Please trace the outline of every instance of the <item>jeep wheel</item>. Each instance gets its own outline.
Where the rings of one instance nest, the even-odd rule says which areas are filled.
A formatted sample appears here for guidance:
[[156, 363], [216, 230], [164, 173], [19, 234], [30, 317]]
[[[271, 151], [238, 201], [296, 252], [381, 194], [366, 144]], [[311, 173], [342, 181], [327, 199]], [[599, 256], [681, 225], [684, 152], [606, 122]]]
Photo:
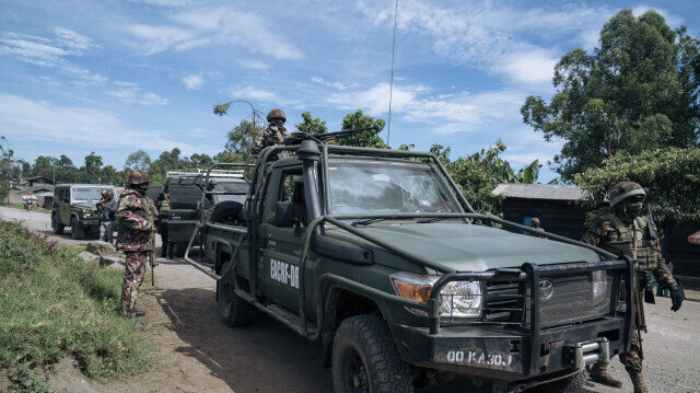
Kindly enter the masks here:
[[414, 393], [413, 379], [410, 365], [402, 361], [392, 339], [388, 328], [382, 319], [374, 315], [360, 315], [343, 320], [334, 337], [332, 360], [332, 379], [335, 393]]
[[84, 238], [84, 234], [83, 229], [76, 218], [74, 216], [71, 220], [71, 238], [75, 240], [80, 240]]
[[535, 389], [535, 393], [576, 393], [583, 392], [586, 381], [585, 372], [581, 372], [573, 376], [547, 384]]
[[59, 223], [55, 214], [51, 216], [51, 221], [53, 232], [56, 234], [61, 235], [65, 232], [64, 231], [65, 226], [63, 224]]
[[216, 289], [216, 300], [220, 315], [226, 324], [231, 327], [235, 327], [246, 326], [252, 322], [251, 314], [253, 310], [251, 305], [239, 296], [235, 294], [232, 281], [225, 279], [217, 280]]

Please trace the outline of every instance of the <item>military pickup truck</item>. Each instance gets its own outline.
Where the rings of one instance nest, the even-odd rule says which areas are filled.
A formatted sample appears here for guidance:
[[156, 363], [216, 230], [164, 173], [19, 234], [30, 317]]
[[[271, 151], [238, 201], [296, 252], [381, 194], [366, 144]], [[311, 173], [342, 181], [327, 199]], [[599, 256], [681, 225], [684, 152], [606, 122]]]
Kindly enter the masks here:
[[216, 301], [223, 320], [232, 327], [250, 324], [256, 312], [266, 313], [299, 334], [319, 344], [324, 363], [331, 368], [335, 392], [413, 392], [416, 387], [442, 382], [458, 374], [497, 392], [520, 392], [535, 386], [550, 392], [571, 392], [580, 388], [584, 368], [626, 350], [631, 332], [632, 262], [579, 242], [475, 212], [437, 158], [430, 154], [333, 145], [317, 134], [264, 149], [258, 157], [248, 194], [234, 221], [209, 226], [209, 237], [217, 237], [211, 268], [186, 255], [187, 260], [216, 279]]
[[[107, 191], [115, 192], [115, 188], [110, 185], [86, 184], [60, 184], [55, 187], [51, 219], [52, 228], [55, 234], [63, 234], [65, 227], [68, 226], [71, 228], [71, 237], [74, 239], [99, 238], [100, 232], [100, 217], [96, 206], [101, 199], [102, 192]], [[118, 194], [114, 196], [118, 199]]]

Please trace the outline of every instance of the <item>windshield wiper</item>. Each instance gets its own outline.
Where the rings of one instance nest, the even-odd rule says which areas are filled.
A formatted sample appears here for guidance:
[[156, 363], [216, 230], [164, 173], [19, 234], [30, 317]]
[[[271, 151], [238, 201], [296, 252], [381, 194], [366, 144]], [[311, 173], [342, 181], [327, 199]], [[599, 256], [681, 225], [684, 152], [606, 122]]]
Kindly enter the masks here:
[[350, 224], [353, 226], [364, 226], [377, 222], [386, 220], [386, 218], [369, 218], [367, 219], [355, 221]]

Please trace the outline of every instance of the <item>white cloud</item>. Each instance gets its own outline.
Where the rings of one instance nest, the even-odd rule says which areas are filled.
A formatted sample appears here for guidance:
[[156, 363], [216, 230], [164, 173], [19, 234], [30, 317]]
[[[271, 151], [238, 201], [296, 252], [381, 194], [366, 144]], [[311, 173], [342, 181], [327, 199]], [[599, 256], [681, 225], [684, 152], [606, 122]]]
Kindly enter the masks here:
[[145, 50], [146, 54], [153, 54], [168, 50], [186, 50], [215, 43], [232, 45], [245, 48], [254, 53], [260, 53], [281, 60], [297, 60], [303, 58], [302, 50], [293, 45], [283, 36], [268, 28], [271, 24], [251, 12], [240, 11], [232, 6], [221, 6], [223, 7], [203, 8], [185, 11], [173, 15], [172, 20], [178, 25], [170, 26], [159, 26], [140, 24], [127, 26], [127, 31], [132, 35], [144, 41], [136, 44]]
[[147, 55], [151, 55], [170, 50], [175, 50], [177, 51], [190, 49], [208, 44], [209, 40], [188, 29], [178, 27], [166, 26], [159, 26], [140, 24], [131, 25], [126, 28], [129, 33], [141, 40], [136, 45], [144, 50]]
[[66, 49], [53, 45], [51, 41], [44, 38], [14, 33], [4, 33], [0, 38], [0, 55], [7, 55], [12, 56], [22, 61], [33, 64], [43, 66], [54, 66], [62, 62], [64, 58], [70, 54]]
[[191, 146], [171, 140], [168, 136], [157, 132], [138, 129], [127, 125], [114, 113], [102, 110], [83, 107], [71, 107], [43, 101], [38, 101], [14, 95], [0, 95], [0, 127], [6, 135], [29, 140], [52, 143], [58, 143], [79, 146], [93, 146], [99, 148], [143, 148], [153, 150], [163, 150], [175, 147], [192, 150]]
[[144, 4], [147, 5], [159, 7], [173, 7], [175, 8], [188, 6], [188, 5], [192, 4], [192, 0], [130, 0], [131, 2]]
[[116, 88], [105, 93], [108, 95], [114, 97], [126, 103], [143, 105], [147, 106], [154, 105], [167, 105], [168, 100], [152, 92], [145, 91], [135, 84], [130, 82], [115, 82], [114, 84]]
[[311, 77], [311, 81], [318, 84], [338, 90], [343, 91], [355, 86], [354, 84], [350, 85], [351, 84], [346, 84], [336, 81], [334, 82], [328, 81], [321, 77]]
[[[399, 116], [407, 121], [435, 125], [431, 132], [439, 134], [452, 134], [462, 132], [475, 132], [487, 124], [509, 127], [520, 124], [519, 109], [527, 95], [521, 92], [508, 90], [484, 92], [476, 94], [464, 92], [446, 95], [431, 95], [430, 90], [423, 86], [394, 86], [392, 109], [394, 116]], [[349, 92], [337, 93], [330, 96], [327, 101], [341, 109], [350, 110], [360, 108], [375, 116], [385, 115], [388, 111], [389, 87], [388, 83], [379, 83], [370, 88]]]
[[288, 101], [284, 99], [276, 94], [268, 90], [252, 87], [254, 86], [245, 86], [231, 89], [230, 95], [235, 98], [279, 104], [287, 103]]
[[201, 74], [191, 74], [184, 77], [183, 77], [181, 81], [187, 90], [197, 90], [202, 86], [203, 82], [203, 78]]
[[[574, 3], [545, 8], [539, 7], [518, 8], [501, 2], [481, 1], [453, 3], [449, 6], [438, 5], [431, 1], [401, 0], [398, 16], [399, 28], [428, 38], [435, 53], [454, 62], [480, 68], [504, 77], [508, 81], [519, 84], [543, 86], [552, 79], [554, 62], [562, 55], [559, 51], [533, 45], [534, 38], [557, 45], [573, 36], [573, 45], [582, 45], [588, 50], [596, 46], [600, 30], [607, 19], [617, 11], [604, 6], [595, 7]], [[359, 1], [358, 10], [375, 24], [390, 27], [393, 22], [394, 0], [386, 0], [381, 2]], [[656, 8], [673, 25], [679, 25], [683, 20]], [[639, 6], [633, 10], [636, 16], [651, 8]]]
[[494, 70], [514, 82], [524, 84], [542, 84], [546, 85], [551, 84], [554, 68], [559, 60], [558, 55], [554, 52], [538, 48], [529, 48], [531, 49], [516, 52], [505, 55], [499, 63], [494, 65]]
[[268, 70], [272, 67], [270, 65], [261, 61], [257, 60], [240, 60], [239, 59], [238, 64], [245, 68], [253, 70], [264, 71]]
[[[368, 89], [363, 89], [345, 93], [337, 93], [333, 94], [327, 99], [329, 103], [334, 104], [342, 109], [349, 110], [360, 108], [367, 110], [370, 115], [377, 116], [388, 112], [390, 89], [389, 83], [379, 83]], [[419, 93], [426, 89], [421, 86], [395, 86], [393, 92], [392, 107], [392, 111], [400, 112], [408, 105], [414, 102], [417, 98]]]
[[63, 46], [72, 50], [76, 53], [80, 54], [89, 49], [97, 47], [97, 46], [92, 39], [86, 36], [69, 29], [61, 27], [55, 27], [53, 30], [54, 34], [59, 38], [60, 42]]

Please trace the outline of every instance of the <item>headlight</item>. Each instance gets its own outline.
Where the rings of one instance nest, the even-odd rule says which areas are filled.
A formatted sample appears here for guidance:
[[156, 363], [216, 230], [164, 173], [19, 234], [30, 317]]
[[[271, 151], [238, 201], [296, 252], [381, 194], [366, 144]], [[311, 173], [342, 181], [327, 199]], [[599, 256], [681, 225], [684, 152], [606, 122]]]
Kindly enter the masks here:
[[608, 284], [609, 286], [608, 277], [608, 273], [603, 270], [598, 270], [593, 273], [593, 301], [598, 302], [605, 300], [608, 300], [609, 295], [609, 291]]
[[593, 288], [592, 286], [593, 294], [594, 301], [607, 300], [608, 294], [608, 279], [607, 272], [602, 270], [592, 272], [592, 280]]
[[481, 316], [482, 306], [482, 296], [481, 283], [478, 281], [454, 281], [447, 284], [441, 291], [441, 316], [453, 318], [477, 318]]
[[[483, 305], [482, 286], [480, 281], [453, 281], [444, 286], [440, 294], [440, 311], [441, 317], [450, 318], [477, 318], [481, 316]], [[424, 304], [428, 302], [434, 284], [440, 278], [439, 276], [423, 275], [404, 272], [400, 272], [391, 275], [391, 281], [395, 292], [398, 296], [412, 300]], [[411, 312], [418, 313], [425, 316], [420, 310], [410, 309]]]

